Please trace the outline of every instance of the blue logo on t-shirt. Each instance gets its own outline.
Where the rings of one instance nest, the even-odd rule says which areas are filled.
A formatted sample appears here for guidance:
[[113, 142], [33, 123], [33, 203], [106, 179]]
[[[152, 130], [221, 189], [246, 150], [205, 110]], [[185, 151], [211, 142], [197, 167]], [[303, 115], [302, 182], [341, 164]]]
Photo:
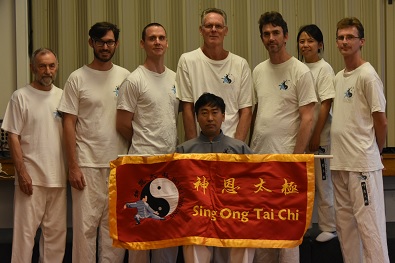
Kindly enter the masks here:
[[233, 81], [233, 75], [229, 73], [230, 74], [226, 74], [223, 78], [221, 78], [223, 81], [223, 83], [231, 84]]
[[114, 92], [116, 97], [118, 97], [119, 93], [119, 88], [121, 87], [117, 86], [116, 86], [115, 90], [112, 92]]
[[289, 80], [285, 80], [279, 85], [281, 91], [282, 90], [287, 90], [288, 89], [288, 85], [286, 85], [286, 82]]
[[353, 96], [353, 92], [352, 94], [354, 88], [352, 87], [351, 87], [347, 89], [345, 93], [345, 96], [344, 97], [349, 99]]

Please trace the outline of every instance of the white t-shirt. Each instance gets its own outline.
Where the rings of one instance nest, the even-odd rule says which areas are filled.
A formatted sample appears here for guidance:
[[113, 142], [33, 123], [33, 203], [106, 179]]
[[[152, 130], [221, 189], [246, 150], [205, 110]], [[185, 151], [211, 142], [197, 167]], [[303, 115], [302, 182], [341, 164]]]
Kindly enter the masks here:
[[336, 93], [333, 108], [333, 117], [331, 131], [331, 138], [333, 159], [331, 161], [330, 166], [331, 170], [338, 170], [360, 172], [375, 171], [383, 168], [375, 135], [372, 112], [385, 112], [385, 108], [386, 102], [383, 90], [383, 85], [375, 70], [370, 63], [367, 62], [350, 72], [340, 71], [335, 78], [335, 89]]
[[[225, 120], [221, 127], [224, 134], [233, 138], [239, 121], [239, 110], [247, 107], [251, 107], [253, 103], [253, 91], [251, 75], [251, 71], [247, 62], [245, 59], [229, 52], [228, 56], [223, 60], [214, 60], [210, 59], [202, 52], [201, 47], [195, 50], [181, 55], [178, 64], [176, 78], [176, 83], [177, 97], [182, 101], [195, 103], [200, 96], [205, 92], [209, 92], [221, 97], [224, 101], [226, 105], [225, 116]], [[200, 134], [200, 126], [196, 124], [197, 130], [197, 134]]]
[[116, 130], [116, 106], [119, 87], [123, 81], [131, 72], [119, 66], [115, 65], [108, 71], [100, 71], [92, 69], [85, 65], [71, 74], [66, 82], [63, 95], [59, 106], [59, 110], [77, 116], [76, 130], [77, 158], [78, 162], [81, 167], [107, 168], [110, 161], [117, 158], [118, 154], [125, 154], [127, 151], [127, 143], [123, 138]]
[[[335, 75], [333, 70], [331, 66], [322, 58], [318, 62], [312, 63], [305, 63], [310, 69], [312, 73], [315, 83], [315, 87], [318, 100], [318, 103], [315, 104], [314, 121], [314, 128], [319, 115], [321, 106], [321, 102], [329, 99], [333, 99], [335, 95], [334, 86], [334, 79]], [[320, 145], [325, 146], [330, 144], [330, 128], [333, 115], [329, 114], [327, 120], [321, 133], [320, 140]]]
[[122, 84], [119, 90], [117, 109], [125, 110], [134, 113], [132, 124], [133, 128], [132, 144], [129, 150], [129, 154], [165, 154], [174, 152], [177, 142], [177, 136], [176, 121], [178, 113], [179, 102], [177, 98], [174, 84], [175, 78], [175, 72], [167, 68], [161, 74], [153, 72], [140, 65], [136, 70], [132, 72]]
[[[44, 91], [33, 88], [30, 84], [15, 91], [11, 97], [7, 107], [2, 127], [2, 129], [20, 136], [20, 142], [22, 150], [24, 164], [32, 180], [33, 185], [37, 186], [52, 187], [65, 187], [67, 182], [62, 143], [62, 136], [63, 132], [61, 115], [56, 111], [62, 94], [62, 90], [53, 85], [50, 91]], [[16, 177], [15, 184], [19, 184]]]
[[313, 102], [317, 102], [313, 77], [308, 67], [294, 57], [280, 64], [272, 64], [269, 59], [256, 66], [253, 73], [254, 88], [258, 105], [257, 112], [251, 144], [251, 149], [256, 153], [264, 154], [275, 153], [292, 153], [296, 144], [296, 139], [300, 124], [299, 107], [306, 105]]

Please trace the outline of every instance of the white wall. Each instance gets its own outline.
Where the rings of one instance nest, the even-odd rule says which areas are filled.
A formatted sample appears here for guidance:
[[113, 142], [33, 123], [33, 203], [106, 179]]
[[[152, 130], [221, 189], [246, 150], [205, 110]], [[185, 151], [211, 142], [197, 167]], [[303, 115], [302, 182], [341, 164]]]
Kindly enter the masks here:
[[[2, 119], [9, 99], [16, 86], [16, 65], [15, 58], [16, 54], [15, 43], [15, 15], [14, 0], [0, 0], [0, 24], [8, 26], [3, 26], [2, 33], [1, 50], [2, 48], [2, 61], [0, 64], [1, 79], [0, 77], [0, 119]], [[0, 200], [2, 200], [0, 204], [0, 228], [8, 228], [12, 227], [13, 209], [13, 181], [0, 181]]]
[[[28, 5], [26, 0], [0, 0], [0, 24], [5, 25], [2, 29], [1, 47], [0, 80], [0, 120], [4, 117], [5, 110], [11, 95], [13, 91], [29, 82], [29, 68], [27, 32], [28, 29], [27, 24], [28, 19], [27, 14]], [[13, 196], [14, 190], [13, 181], [0, 181], [0, 228], [8, 228], [12, 227], [13, 217]]]
[[2, 119], [4, 115], [7, 104], [11, 94], [15, 90], [16, 84], [16, 63], [15, 56], [16, 58], [15, 39], [15, 19], [14, 0], [0, 0], [0, 24], [4, 25], [2, 29], [2, 33], [1, 46], [2, 53], [0, 67], [1, 76], [0, 81], [0, 119]]

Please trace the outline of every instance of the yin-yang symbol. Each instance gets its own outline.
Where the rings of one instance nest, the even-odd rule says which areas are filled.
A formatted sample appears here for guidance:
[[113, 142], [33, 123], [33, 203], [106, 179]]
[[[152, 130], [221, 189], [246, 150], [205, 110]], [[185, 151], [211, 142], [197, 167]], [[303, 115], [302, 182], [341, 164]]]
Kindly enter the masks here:
[[177, 208], [179, 197], [179, 193], [177, 188], [175, 184], [171, 180], [164, 178], [157, 178], [146, 184], [142, 190], [141, 195], [141, 199], [146, 195], [148, 199], [147, 201], [150, 206], [153, 210], [158, 212], [160, 217], [164, 217], [171, 214]]

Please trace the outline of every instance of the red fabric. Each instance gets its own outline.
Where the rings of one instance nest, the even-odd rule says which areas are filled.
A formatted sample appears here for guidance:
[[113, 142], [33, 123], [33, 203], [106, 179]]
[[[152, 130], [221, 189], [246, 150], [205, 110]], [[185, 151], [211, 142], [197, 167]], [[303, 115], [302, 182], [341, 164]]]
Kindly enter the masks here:
[[[225, 157], [229, 161], [217, 160], [193, 159], [174, 159], [151, 163], [129, 162], [116, 165], [114, 191], [110, 192], [110, 209], [115, 217], [110, 220], [116, 225], [111, 228], [113, 238], [122, 246], [135, 249], [143, 249], [177, 245], [200, 244], [237, 247], [270, 247], [291, 247], [300, 243], [311, 218], [311, 212], [312, 200], [307, 193], [315, 190], [308, 186], [309, 174], [306, 161], [270, 161], [258, 162], [229, 160], [229, 154]], [[134, 217], [137, 212], [136, 208], [124, 208], [125, 203], [135, 202], [141, 199], [144, 187], [155, 179], [161, 182], [173, 183], [172, 196], [179, 196], [177, 205], [170, 208], [173, 212], [159, 215], [165, 220], [145, 218], [137, 225]], [[151, 196], [147, 199], [151, 207], [158, 209], [155, 204], [156, 198]], [[156, 189], [162, 193], [165, 189]]]

